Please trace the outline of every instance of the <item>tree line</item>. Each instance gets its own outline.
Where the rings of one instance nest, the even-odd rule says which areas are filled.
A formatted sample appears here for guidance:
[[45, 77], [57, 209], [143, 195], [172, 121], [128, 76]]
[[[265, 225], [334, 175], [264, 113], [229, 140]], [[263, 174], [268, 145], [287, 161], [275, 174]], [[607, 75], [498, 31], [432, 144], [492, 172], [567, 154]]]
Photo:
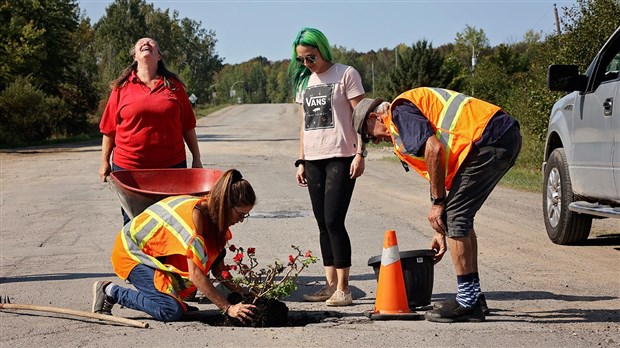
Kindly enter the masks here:
[[[290, 79], [287, 73], [290, 58], [272, 62], [261, 56], [239, 64], [225, 64], [216, 51], [217, 36], [200, 22], [180, 17], [177, 11], [156, 9], [144, 0], [117, 0], [109, 5], [104, 16], [93, 24], [81, 13], [76, 0], [0, 0], [0, 146], [18, 145], [44, 139], [68, 137], [87, 132], [98, 121], [110, 91], [109, 84], [131, 61], [129, 50], [135, 41], [144, 36], [155, 38], [160, 44], [166, 65], [181, 77], [189, 94], [197, 95], [199, 104], [262, 103], [287, 103], [293, 101]], [[529, 31], [517, 42], [491, 46], [484, 30], [469, 25], [457, 33], [454, 42], [436, 47], [427, 40], [364, 52], [333, 46], [335, 61], [353, 66], [360, 72], [367, 96], [390, 100], [405, 90], [421, 86], [435, 86], [453, 89], [500, 105], [520, 121], [525, 138], [519, 164], [532, 170], [539, 169], [549, 112], [553, 103], [561, 94], [548, 91], [546, 87], [546, 70], [549, 64], [577, 64], [583, 72], [603, 43], [620, 24], [620, 3], [616, 0], [577, 0], [573, 5], [560, 8], [559, 23], [561, 30], [543, 37], [541, 33]]]

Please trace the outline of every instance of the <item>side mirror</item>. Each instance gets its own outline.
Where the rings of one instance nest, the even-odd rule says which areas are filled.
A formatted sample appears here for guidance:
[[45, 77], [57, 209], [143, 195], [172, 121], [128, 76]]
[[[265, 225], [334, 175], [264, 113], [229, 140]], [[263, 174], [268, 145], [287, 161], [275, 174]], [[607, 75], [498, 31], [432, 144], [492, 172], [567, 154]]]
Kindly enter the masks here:
[[584, 91], [587, 86], [588, 77], [585, 75], [580, 75], [576, 65], [550, 65], [548, 69], [547, 86], [551, 91], [563, 91], [567, 92], [578, 91]]

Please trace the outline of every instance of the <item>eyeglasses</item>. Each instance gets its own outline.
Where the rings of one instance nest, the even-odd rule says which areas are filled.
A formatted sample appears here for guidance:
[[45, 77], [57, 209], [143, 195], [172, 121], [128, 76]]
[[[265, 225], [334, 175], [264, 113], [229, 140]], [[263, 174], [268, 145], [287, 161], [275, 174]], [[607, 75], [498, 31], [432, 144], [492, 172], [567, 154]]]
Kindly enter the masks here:
[[233, 210], [238, 214], [240, 220], [244, 220], [250, 217], [250, 213], [246, 213], [240, 212], [233, 206]]
[[304, 62], [308, 62], [308, 63], [312, 64], [316, 63], [317, 57], [312, 55], [309, 55], [304, 57], [300, 56], [296, 57], [296, 61], [301, 64], [304, 64]]
[[366, 118], [364, 127], [362, 131], [364, 132], [369, 142], [374, 142], [378, 138], [373, 135], [370, 134], [368, 130], [370, 129], [369, 125], [370, 117]]

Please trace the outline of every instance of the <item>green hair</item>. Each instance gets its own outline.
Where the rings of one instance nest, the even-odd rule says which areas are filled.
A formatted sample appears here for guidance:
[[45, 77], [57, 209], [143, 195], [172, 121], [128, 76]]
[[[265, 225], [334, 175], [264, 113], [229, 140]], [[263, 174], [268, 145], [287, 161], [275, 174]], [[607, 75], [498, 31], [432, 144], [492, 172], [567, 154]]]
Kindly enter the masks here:
[[288, 75], [292, 77], [293, 97], [300, 89], [302, 90], [306, 88], [311, 71], [302, 64], [296, 61], [297, 53], [295, 48], [299, 45], [313, 47], [318, 49], [324, 61], [333, 62], [333, 52], [329, 43], [325, 35], [317, 29], [307, 27], [303, 27], [297, 34], [292, 46], [292, 58], [288, 68]]

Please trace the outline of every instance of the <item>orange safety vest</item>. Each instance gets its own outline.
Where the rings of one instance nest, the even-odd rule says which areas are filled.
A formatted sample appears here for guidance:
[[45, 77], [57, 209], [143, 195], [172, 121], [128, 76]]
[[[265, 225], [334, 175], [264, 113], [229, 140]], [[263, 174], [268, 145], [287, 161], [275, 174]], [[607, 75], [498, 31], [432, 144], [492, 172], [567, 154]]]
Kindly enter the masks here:
[[392, 120], [392, 112], [396, 101], [404, 99], [413, 103], [431, 123], [438, 139], [444, 147], [445, 159], [445, 189], [450, 190], [453, 179], [462, 163], [470, 152], [473, 143], [480, 139], [485, 128], [489, 121], [501, 108], [487, 102], [451, 90], [436, 88], [422, 87], [407, 91], [398, 96], [392, 103], [386, 121], [386, 125], [390, 131], [393, 142], [395, 153], [403, 162], [412, 167], [422, 176], [429, 179], [426, 163], [423, 157], [418, 157], [406, 150], [398, 133], [398, 129]]
[[[203, 237], [197, 233], [192, 214], [194, 207], [205, 199], [185, 195], [168, 197], [151, 206], [137, 216], [121, 230], [116, 239], [111, 258], [115, 273], [122, 279], [127, 279], [132, 269], [140, 263], [155, 269], [154, 284], [157, 289], [176, 298], [186, 311], [182, 298], [191, 294], [196, 288], [189, 280], [189, 275], [187, 261], [191, 260], [206, 276], [214, 260], [224, 247], [216, 248], [208, 248]], [[227, 230], [227, 239], [231, 239], [231, 232]]]

